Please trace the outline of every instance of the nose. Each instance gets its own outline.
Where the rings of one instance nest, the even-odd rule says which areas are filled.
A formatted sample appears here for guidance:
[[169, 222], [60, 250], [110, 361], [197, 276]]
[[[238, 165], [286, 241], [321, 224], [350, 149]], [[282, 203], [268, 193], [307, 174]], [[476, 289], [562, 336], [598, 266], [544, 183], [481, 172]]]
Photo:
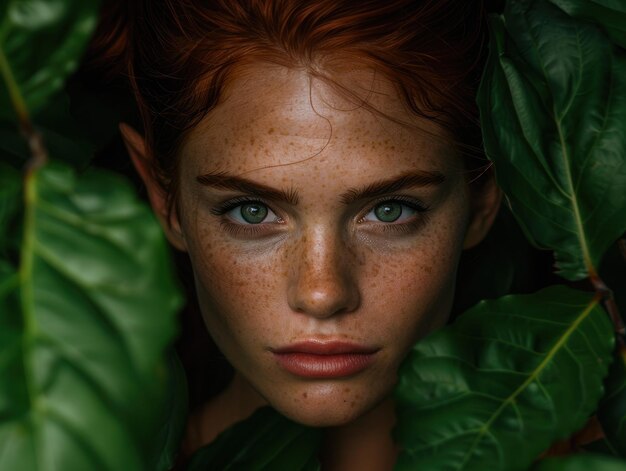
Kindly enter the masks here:
[[351, 312], [357, 309], [360, 303], [360, 295], [357, 281], [354, 277], [353, 257], [339, 234], [333, 234], [323, 229], [318, 229], [302, 235], [298, 241], [294, 259], [292, 263], [288, 289], [288, 301], [292, 310], [318, 318], [325, 318], [338, 314]]

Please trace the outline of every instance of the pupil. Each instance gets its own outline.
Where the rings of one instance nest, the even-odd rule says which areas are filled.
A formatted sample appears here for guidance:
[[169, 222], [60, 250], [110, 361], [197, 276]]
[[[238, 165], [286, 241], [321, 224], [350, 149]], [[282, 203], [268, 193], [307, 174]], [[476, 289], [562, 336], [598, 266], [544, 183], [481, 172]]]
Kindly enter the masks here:
[[264, 220], [267, 215], [268, 210], [264, 205], [256, 204], [246, 204], [241, 206], [241, 215], [245, 221], [252, 224], [256, 224], [260, 223]]
[[392, 222], [396, 220], [401, 216], [402, 212], [402, 204], [395, 202], [390, 203], [385, 203], [378, 205], [375, 209], [375, 213], [377, 218], [383, 222]]

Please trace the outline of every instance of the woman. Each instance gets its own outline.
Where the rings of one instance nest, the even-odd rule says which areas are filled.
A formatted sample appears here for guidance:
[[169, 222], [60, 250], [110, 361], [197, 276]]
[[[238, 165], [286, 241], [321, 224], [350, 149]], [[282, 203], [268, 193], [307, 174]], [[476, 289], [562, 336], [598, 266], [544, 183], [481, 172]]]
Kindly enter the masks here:
[[148, 190], [150, 201], [172, 246], [189, 254], [202, 317], [214, 341], [236, 371], [228, 387], [192, 414], [184, 447], [186, 454], [211, 441], [225, 429], [267, 403], [296, 422], [327, 428], [321, 457], [324, 469], [392, 469], [397, 451], [389, 434], [395, 420], [391, 395], [398, 368], [413, 343], [447, 322], [454, 295], [456, 268], [462, 250], [479, 244], [491, 226], [501, 198], [479, 152], [480, 135], [474, 101], [484, 46], [483, 8], [479, 1], [215, 0], [210, 2], [180, 1], [136, 2], [106, 11], [93, 53], [128, 78], [142, 117], [141, 131], [122, 122], [120, 128], [126, 147]]

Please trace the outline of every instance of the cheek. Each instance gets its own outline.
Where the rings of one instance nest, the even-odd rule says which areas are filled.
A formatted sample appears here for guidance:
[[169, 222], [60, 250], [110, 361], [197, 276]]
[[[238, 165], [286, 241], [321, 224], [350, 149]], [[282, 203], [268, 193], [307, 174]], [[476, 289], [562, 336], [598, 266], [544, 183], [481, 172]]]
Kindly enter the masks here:
[[362, 272], [360, 283], [365, 304], [370, 308], [365, 310], [372, 315], [372, 323], [376, 328], [384, 330], [389, 338], [396, 338], [408, 348], [417, 340], [446, 323], [453, 301], [457, 266], [462, 246], [462, 231], [441, 230], [431, 233], [402, 250], [379, 252], [370, 249], [364, 257], [366, 269]]
[[208, 330], [219, 345], [226, 341], [238, 343], [237, 338], [244, 339], [251, 336], [263, 338], [275, 325], [273, 314], [275, 310], [275, 296], [280, 288], [280, 280], [285, 276], [280, 265], [274, 262], [274, 257], [260, 256], [251, 251], [242, 250], [241, 246], [213, 237], [210, 231], [204, 231], [190, 244], [189, 253], [193, 268], [198, 299]]

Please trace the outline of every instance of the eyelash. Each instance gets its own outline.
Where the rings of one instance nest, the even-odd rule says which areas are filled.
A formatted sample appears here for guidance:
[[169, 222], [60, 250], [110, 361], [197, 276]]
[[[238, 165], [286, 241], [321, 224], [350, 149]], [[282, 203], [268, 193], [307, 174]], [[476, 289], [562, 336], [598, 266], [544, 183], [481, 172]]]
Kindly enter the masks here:
[[378, 226], [376, 230], [384, 233], [395, 234], [409, 234], [417, 230], [425, 224], [428, 220], [428, 215], [429, 207], [417, 199], [404, 196], [385, 196], [367, 204], [368, 209], [364, 211], [358, 221], [358, 223], [364, 223], [364, 218], [378, 206], [384, 203], [390, 203], [397, 202], [414, 210], [417, 214], [407, 222], [396, 223], [392, 222], [383, 222], [373, 223]]
[[249, 203], [258, 203], [263, 204], [269, 206], [266, 202], [261, 199], [257, 198], [245, 197], [236, 197], [226, 201], [217, 205], [211, 209], [211, 213], [217, 216], [221, 216], [225, 214], [235, 208], [244, 204]]
[[[390, 196], [388, 197], [383, 197], [368, 204], [368, 208], [366, 212], [364, 211], [357, 222], [364, 223], [364, 218], [379, 205], [383, 203], [387, 203], [398, 202], [416, 211], [419, 215], [406, 222], [399, 223], [389, 222], [385, 222], [373, 223], [379, 227], [375, 230], [385, 233], [404, 234], [408, 234], [415, 231], [427, 222], [427, 213], [430, 208], [418, 200], [403, 196]], [[222, 218], [221, 227], [233, 235], [258, 236], [264, 234], [266, 230], [263, 223], [255, 224], [242, 224]], [[244, 204], [256, 203], [266, 205], [271, 211], [271, 206], [262, 199], [242, 196], [244, 197], [237, 197], [219, 204], [210, 210], [213, 215], [218, 216], [223, 216], [230, 211]]]
[[[236, 236], [240, 235], [251, 236], [257, 236], [262, 235], [266, 230], [262, 227], [264, 223], [254, 224], [243, 224], [232, 222], [223, 217], [220, 223], [221, 227], [232, 235]], [[270, 208], [270, 205], [262, 199], [243, 196], [245, 197], [237, 197], [219, 204], [211, 209], [211, 213], [216, 216], [222, 216], [234, 209], [245, 204], [249, 204], [253, 203], [262, 204]]]

